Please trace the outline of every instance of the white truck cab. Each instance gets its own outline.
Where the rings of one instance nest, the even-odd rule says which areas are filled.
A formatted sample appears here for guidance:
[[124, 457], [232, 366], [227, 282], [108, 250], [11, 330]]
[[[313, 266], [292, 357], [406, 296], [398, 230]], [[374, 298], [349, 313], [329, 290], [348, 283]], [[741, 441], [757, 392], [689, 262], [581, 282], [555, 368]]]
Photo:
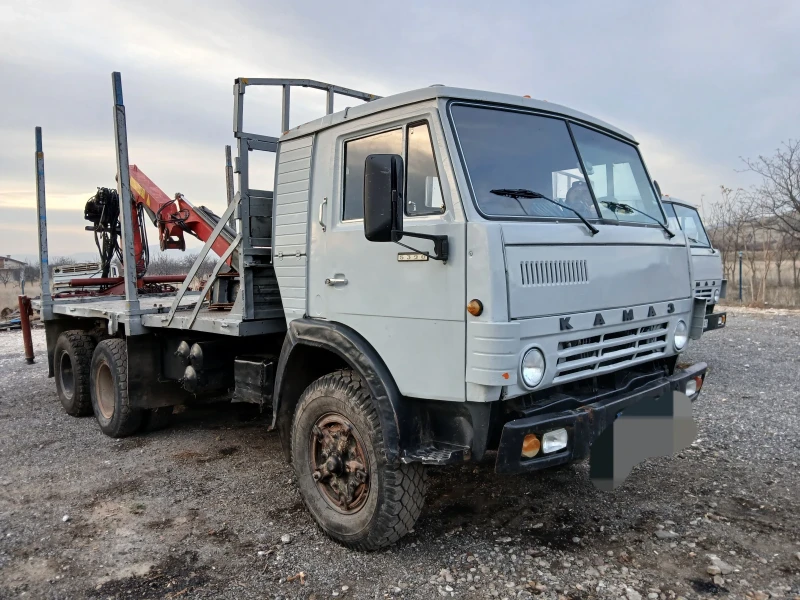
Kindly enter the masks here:
[[686, 202], [670, 197], [663, 197], [662, 201], [668, 216], [670, 227], [686, 236], [691, 248], [693, 282], [696, 297], [707, 301], [704, 331], [722, 328], [726, 325], [727, 313], [715, 311], [716, 304], [727, 295], [727, 281], [724, 277], [721, 253], [714, 248], [696, 207]]

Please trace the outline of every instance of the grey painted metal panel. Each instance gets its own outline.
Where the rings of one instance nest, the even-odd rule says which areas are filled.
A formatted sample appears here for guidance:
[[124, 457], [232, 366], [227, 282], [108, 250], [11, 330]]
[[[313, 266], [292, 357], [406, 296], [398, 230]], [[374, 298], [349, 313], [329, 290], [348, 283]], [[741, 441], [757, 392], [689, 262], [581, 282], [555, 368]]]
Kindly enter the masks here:
[[282, 143], [279, 149], [276, 167], [276, 187], [273, 222], [273, 263], [287, 323], [306, 314], [306, 261], [309, 214], [310, 182], [313, 142], [312, 136]]
[[694, 279], [694, 286], [693, 288], [695, 297], [707, 300], [713, 305], [715, 296], [724, 297], [723, 288], [723, 268], [720, 253], [714, 250], [702, 248], [692, 248], [692, 271]]
[[[276, 314], [264, 315], [260, 321], [242, 321], [241, 316], [227, 311], [209, 310], [205, 308], [200, 310], [191, 326], [191, 330], [233, 336], [247, 336], [284, 331], [285, 325], [279, 310]], [[189, 329], [192, 316], [192, 309], [201, 295], [189, 291], [181, 300], [180, 309], [169, 324], [167, 311], [175, 297], [174, 295], [140, 296], [141, 323], [144, 327], [152, 329], [170, 328], [175, 329]], [[100, 319], [108, 322], [110, 335], [116, 333], [119, 324], [127, 324], [129, 319], [125, 309], [125, 299], [122, 297], [112, 298], [72, 299], [55, 303], [53, 307], [55, 314], [75, 317]]]
[[[669, 302], [664, 301], [626, 307], [632, 319], [625, 322], [622, 308], [612, 308], [499, 323], [472, 321], [468, 327], [466, 382], [490, 389], [494, 386], [506, 386], [506, 397], [510, 398], [531, 392], [520, 381], [520, 366], [523, 355], [530, 348], [537, 347], [545, 354], [546, 370], [543, 381], [535, 390], [543, 390], [554, 385], [610, 372], [676, 353], [673, 344], [674, 329], [679, 319], [690, 325], [694, 300], [686, 298]], [[570, 330], [562, 330], [562, 319], [569, 316]], [[598, 313], [602, 317], [603, 325], [596, 325]], [[478, 396], [469, 399], [480, 401]], [[652, 308], [656, 316], [650, 316]]]
[[468, 327], [466, 373], [466, 381], [487, 386], [503, 386], [517, 383], [517, 367], [520, 348], [520, 322], [498, 323], [472, 321]]
[[[588, 244], [572, 246], [507, 246], [505, 251], [508, 280], [510, 317], [515, 319], [557, 314], [565, 314], [607, 307], [621, 307], [686, 297], [689, 289], [686, 250], [679, 246], [625, 246]], [[537, 262], [546, 267], [545, 284], [537, 286], [525, 285], [524, 262]], [[575, 283], [566, 282], [570, 261], [585, 261], [587, 282]]]
[[[466, 229], [462, 211], [453, 204], [451, 167], [446, 154], [437, 150], [436, 159], [446, 207], [445, 214], [405, 218], [404, 229], [411, 232], [448, 235], [451, 255], [447, 261], [398, 261], [398, 255], [409, 250], [392, 243], [376, 243], [365, 240], [363, 220], [342, 221], [343, 147], [346, 140], [425, 118], [430, 121], [434, 148], [438, 149], [442, 134], [433, 105], [403, 107], [357, 122], [347, 123], [322, 133], [316, 138], [313, 165], [314, 186], [310, 198], [308, 308], [310, 316], [337, 322], [353, 328], [375, 348], [387, 365], [402, 394], [406, 396], [463, 402], [466, 396], [464, 376], [465, 354], [465, 261]], [[404, 238], [403, 242], [420, 249], [431, 250], [430, 241]], [[326, 285], [326, 279], [340, 282]]]
[[719, 253], [710, 254], [712, 253], [708, 250], [699, 251], [693, 248], [692, 253], [693, 270], [695, 281], [702, 281], [721, 280], [723, 276], [721, 257]]

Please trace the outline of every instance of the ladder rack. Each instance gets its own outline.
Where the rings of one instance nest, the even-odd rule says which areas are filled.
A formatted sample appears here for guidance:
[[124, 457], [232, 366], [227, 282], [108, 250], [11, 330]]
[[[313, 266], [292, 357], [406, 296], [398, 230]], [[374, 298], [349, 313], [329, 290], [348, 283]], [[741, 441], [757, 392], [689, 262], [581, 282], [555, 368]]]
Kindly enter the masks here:
[[[234, 171], [238, 176], [238, 191], [235, 195], [238, 211], [237, 219], [240, 223], [241, 249], [238, 268], [242, 298], [242, 320], [250, 320], [268, 317], [258, 307], [254, 293], [256, 281], [263, 281], [267, 271], [271, 271], [273, 228], [273, 192], [249, 188], [249, 151], [257, 150], [277, 153], [279, 137], [268, 136], [243, 131], [245, 89], [250, 86], [269, 86], [282, 88], [281, 133], [288, 132], [290, 122], [290, 96], [292, 87], [311, 88], [326, 91], [326, 114], [333, 114], [335, 94], [342, 95], [369, 102], [380, 98], [380, 96], [314, 80], [303, 79], [247, 78], [241, 77], [236, 79], [233, 87], [234, 99], [233, 133], [237, 141], [237, 156], [234, 162]], [[277, 159], [274, 173], [277, 180]]]

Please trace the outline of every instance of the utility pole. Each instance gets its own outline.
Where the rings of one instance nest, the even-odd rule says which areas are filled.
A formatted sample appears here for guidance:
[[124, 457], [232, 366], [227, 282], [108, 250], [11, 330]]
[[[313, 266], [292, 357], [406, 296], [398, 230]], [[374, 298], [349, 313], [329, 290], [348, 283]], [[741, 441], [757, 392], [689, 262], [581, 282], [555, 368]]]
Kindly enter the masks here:
[[743, 279], [742, 275], [743, 255], [743, 251], [738, 251], [739, 265], [739, 301], [741, 302], [743, 299]]

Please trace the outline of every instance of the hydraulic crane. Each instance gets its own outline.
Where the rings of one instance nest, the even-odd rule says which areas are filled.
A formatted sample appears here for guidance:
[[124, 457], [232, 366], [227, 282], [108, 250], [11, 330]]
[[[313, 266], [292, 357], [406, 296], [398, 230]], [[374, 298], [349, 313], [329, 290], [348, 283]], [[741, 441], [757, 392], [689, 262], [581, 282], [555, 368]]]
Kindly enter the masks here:
[[[187, 233], [202, 241], [207, 241], [220, 218], [205, 206], [195, 206], [178, 192], [172, 199], [135, 165], [130, 165], [131, 206], [137, 281], [137, 287], [146, 292], [175, 291], [167, 284], [183, 282], [184, 275], [162, 276], [146, 276], [149, 263], [149, 251], [144, 217], [145, 213], [158, 229], [160, 250], [177, 249], [184, 251], [186, 247], [184, 234]], [[119, 277], [109, 277], [110, 268], [115, 255], [121, 262], [119, 211], [120, 206], [117, 190], [100, 187], [95, 195], [87, 201], [84, 216], [91, 224], [85, 228], [94, 232], [96, 244], [101, 258], [102, 273], [100, 278], [74, 279], [70, 284], [76, 287], [100, 286], [95, 295], [115, 295], [122, 292], [123, 279]], [[226, 226], [210, 247], [219, 257], [226, 251], [236, 236], [235, 230]], [[227, 264], [234, 265], [238, 262], [235, 250]]]

